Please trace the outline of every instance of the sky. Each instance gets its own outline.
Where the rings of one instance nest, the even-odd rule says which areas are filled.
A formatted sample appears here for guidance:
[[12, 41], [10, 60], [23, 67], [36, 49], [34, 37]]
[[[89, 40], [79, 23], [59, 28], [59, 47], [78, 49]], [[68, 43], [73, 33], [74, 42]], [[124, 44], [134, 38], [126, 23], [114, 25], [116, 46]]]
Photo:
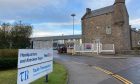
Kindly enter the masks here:
[[[73, 33], [73, 21], [72, 23], [73, 18], [72, 18], [71, 14], [75, 13], [76, 14], [75, 19], [75, 26], [74, 33], [77, 34], [81, 34], [81, 17], [85, 14], [86, 10], [86, 8], [90, 8], [93, 10], [101, 8], [107, 6], [112, 5], [114, 2], [114, 0], [0, 0], [0, 23], [5, 22], [13, 23], [16, 21], [20, 21], [20, 19], [23, 23], [27, 23], [32, 25], [33, 27], [33, 32], [32, 37], [36, 37], [53, 36], [68, 35], [72, 35]], [[140, 0], [126, 0], [126, 5], [129, 13], [130, 25], [135, 28], [140, 29], [140, 4], [139, 6]]]

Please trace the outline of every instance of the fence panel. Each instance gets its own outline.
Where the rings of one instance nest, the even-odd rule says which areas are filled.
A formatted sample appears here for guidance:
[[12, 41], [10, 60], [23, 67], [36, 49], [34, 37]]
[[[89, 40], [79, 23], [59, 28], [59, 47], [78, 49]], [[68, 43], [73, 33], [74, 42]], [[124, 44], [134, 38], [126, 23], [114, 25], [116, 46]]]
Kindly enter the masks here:
[[115, 52], [114, 45], [115, 44], [107, 44], [95, 43], [97, 44], [93, 43], [95, 44], [91, 43], [85, 43], [83, 44], [76, 44], [74, 47], [74, 51], [77, 52], [97, 52], [97, 54], [103, 52]]

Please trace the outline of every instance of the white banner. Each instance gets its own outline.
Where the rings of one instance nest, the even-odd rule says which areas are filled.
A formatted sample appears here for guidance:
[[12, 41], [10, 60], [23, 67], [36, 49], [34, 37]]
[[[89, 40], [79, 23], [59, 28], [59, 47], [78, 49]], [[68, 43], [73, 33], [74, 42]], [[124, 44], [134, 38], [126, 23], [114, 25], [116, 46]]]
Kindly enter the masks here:
[[18, 68], [21, 68], [36, 64], [41, 63], [48, 61], [53, 60], [53, 50], [51, 49], [47, 50], [43, 49], [19, 49], [18, 58]]
[[39, 78], [44, 76], [53, 71], [53, 64], [52, 66], [53, 62], [52, 64], [53, 61], [49, 61], [51, 62], [48, 62], [36, 65], [24, 68], [19, 69], [18, 71], [18, 75], [17, 84], [28, 84]]

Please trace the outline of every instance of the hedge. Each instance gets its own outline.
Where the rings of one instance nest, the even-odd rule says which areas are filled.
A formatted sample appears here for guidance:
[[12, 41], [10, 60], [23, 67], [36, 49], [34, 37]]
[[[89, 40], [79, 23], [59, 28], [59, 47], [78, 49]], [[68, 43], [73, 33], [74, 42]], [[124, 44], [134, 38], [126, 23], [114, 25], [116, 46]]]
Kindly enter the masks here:
[[0, 58], [0, 69], [2, 70], [3, 69], [7, 69], [16, 68], [17, 66], [17, 58]]
[[18, 50], [16, 49], [0, 49], [0, 70], [5, 69], [16, 68], [17, 66], [18, 54]]
[[7, 58], [5, 57], [12, 58], [10, 57], [14, 58], [13, 57], [16, 58], [17, 58], [18, 54], [18, 49], [0, 49], [0, 57], [2, 57]]

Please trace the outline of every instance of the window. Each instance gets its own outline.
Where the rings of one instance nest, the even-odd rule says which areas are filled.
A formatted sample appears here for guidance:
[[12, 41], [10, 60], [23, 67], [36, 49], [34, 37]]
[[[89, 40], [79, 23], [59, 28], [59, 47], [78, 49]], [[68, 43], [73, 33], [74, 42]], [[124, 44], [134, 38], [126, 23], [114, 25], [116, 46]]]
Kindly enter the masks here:
[[107, 26], [106, 29], [106, 34], [111, 34], [111, 26]]

